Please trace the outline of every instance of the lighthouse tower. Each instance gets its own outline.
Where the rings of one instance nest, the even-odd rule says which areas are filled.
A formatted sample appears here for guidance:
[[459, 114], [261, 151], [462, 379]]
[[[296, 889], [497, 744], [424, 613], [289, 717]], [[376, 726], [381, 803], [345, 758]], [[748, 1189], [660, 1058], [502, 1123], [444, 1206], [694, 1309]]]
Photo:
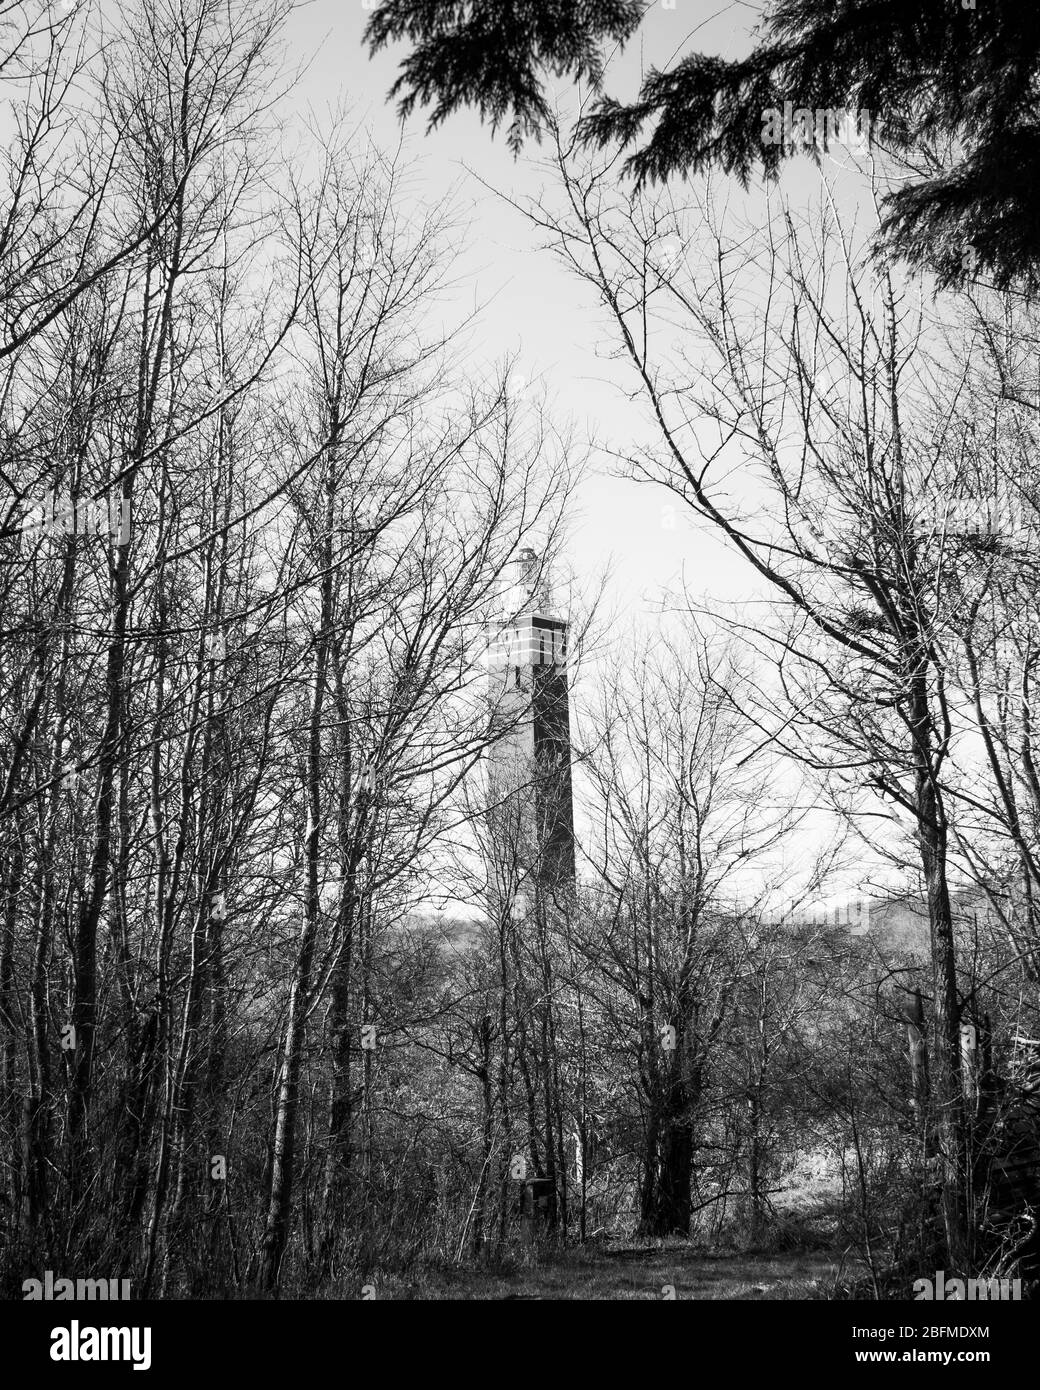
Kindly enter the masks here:
[[570, 891], [575, 875], [568, 678], [568, 623], [552, 612], [552, 604], [540, 579], [542, 567], [535, 552], [523, 549], [514, 563], [503, 598], [502, 618], [492, 631], [489, 647], [490, 693], [498, 735], [491, 748], [489, 785], [494, 803], [508, 811], [515, 830], [518, 877], [532, 882], [536, 893], [545, 900]]

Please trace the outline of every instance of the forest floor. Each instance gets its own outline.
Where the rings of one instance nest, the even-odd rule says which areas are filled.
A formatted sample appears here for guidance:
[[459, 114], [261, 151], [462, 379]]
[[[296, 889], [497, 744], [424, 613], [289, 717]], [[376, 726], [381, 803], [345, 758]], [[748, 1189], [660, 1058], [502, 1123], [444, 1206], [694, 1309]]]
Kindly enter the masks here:
[[767, 1300], [822, 1299], [830, 1297], [839, 1278], [850, 1272], [837, 1251], [737, 1252], [714, 1253], [686, 1244], [655, 1245], [636, 1244], [571, 1251], [564, 1255], [542, 1256], [503, 1272], [469, 1268], [427, 1271], [418, 1279], [390, 1279], [378, 1290], [380, 1299], [491, 1300], [516, 1299], [575, 1300], [659, 1300], [670, 1297], [700, 1300]]

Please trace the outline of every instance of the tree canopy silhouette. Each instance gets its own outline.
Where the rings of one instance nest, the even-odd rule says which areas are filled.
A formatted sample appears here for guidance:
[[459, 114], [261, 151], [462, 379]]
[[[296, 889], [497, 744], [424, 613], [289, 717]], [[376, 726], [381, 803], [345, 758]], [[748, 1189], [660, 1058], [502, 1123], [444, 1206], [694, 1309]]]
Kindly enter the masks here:
[[[1000, 288], [1023, 280], [1034, 286], [1040, 269], [1040, 209], [1033, 192], [1040, 175], [1040, 8], [1017, 0], [987, 0], [977, 9], [952, 0], [775, 0], [763, 17], [750, 53], [736, 61], [689, 51], [669, 71], [650, 69], [634, 102], [624, 105], [601, 92], [608, 49], [625, 43], [638, 29], [648, 8], [635, 0], [385, 0], [367, 25], [371, 53], [401, 40], [410, 45], [391, 92], [405, 116], [418, 104], [431, 107], [431, 128], [462, 107], [473, 106], [494, 130], [505, 124], [514, 151], [550, 118], [545, 82], [549, 74], [585, 81], [601, 93], [581, 123], [581, 136], [593, 146], [619, 143], [630, 151], [625, 168], [638, 182], [661, 181], [718, 166], [746, 183], [756, 171], [774, 179], [794, 145], [763, 142], [764, 113], [789, 101], [796, 109], [869, 111], [876, 139], [883, 148], [912, 160], [912, 175], [886, 198], [883, 234], [890, 250], [950, 283], [968, 271], [988, 273]], [[811, 146], [817, 158], [827, 137]]]

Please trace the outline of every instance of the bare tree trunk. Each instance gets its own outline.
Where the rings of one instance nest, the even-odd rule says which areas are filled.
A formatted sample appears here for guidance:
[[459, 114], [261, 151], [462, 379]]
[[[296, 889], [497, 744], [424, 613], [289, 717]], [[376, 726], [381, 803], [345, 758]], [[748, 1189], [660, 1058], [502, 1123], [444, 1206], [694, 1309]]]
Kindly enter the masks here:
[[332, 541], [334, 486], [331, 474], [335, 460], [329, 461], [329, 479], [323, 511], [323, 533], [319, 540], [321, 584], [320, 624], [315, 646], [313, 694], [309, 722], [305, 780], [307, 816], [304, 850], [306, 880], [303, 923], [298, 956], [291, 987], [274, 1136], [270, 1198], [261, 1249], [260, 1280], [263, 1287], [271, 1290], [277, 1285], [290, 1224], [295, 1173], [295, 1137], [304, 1034], [311, 993], [313, 964], [319, 926], [322, 730], [333, 607]]
[[21, 1219], [23, 1208], [23, 1189], [31, 1184], [30, 1174], [23, 1172], [21, 1156], [22, 1107], [16, 1073], [17, 1034], [14, 1001], [14, 944], [18, 902], [24, 862], [22, 850], [20, 816], [11, 828], [9, 857], [3, 865], [4, 901], [0, 925], [0, 1145], [7, 1143], [10, 1151], [10, 1205], [17, 1219]]
[[915, 781], [918, 836], [930, 925], [934, 1007], [930, 1084], [942, 1185], [942, 1212], [949, 1268], [959, 1274], [966, 1273], [969, 1256], [964, 1199], [965, 1180], [964, 1119], [960, 1061], [959, 1011], [952, 915], [946, 873], [946, 831], [945, 812], [935, 784], [931, 763], [931, 718], [923, 674], [913, 679], [911, 712], [917, 765]]

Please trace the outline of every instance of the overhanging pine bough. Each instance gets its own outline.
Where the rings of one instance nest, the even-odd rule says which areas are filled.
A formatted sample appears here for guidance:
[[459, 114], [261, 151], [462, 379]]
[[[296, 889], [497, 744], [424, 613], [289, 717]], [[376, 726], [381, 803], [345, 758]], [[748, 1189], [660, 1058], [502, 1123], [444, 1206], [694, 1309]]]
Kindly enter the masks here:
[[[660, 181], [720, 166], [746, 183], [757, 170], [775, 178], [789, 150], [762, 142], [763, 112], [789, 101], [803, 108], [868, 111], [881, 148], [913, 159], [912, 176], [886, 198], [882, 234], [888, 250], [935, 272], [944, 285], [981, 270], [1001, 288], [1023, 281], [1032, 288], [1040, 265], [1040, 216], [1031, 191], [1040, 179], [1040, 12], [1018, 0], [992, 0], [972, 11], [950, 0], [783, 0], [769, 7], [751, 54], [736, 61], [690, 52], [668, 73], [651, 69], [631, 106], [602, 96], [581, 122], [580, 135], [591, 144], [633, 147], [625, 168], [638, 181]], [[538, 0], [386, 0], [368, 24], [367, 39], [373, 53], [396, 41], [410, 45], [392, 90], [405, 117], [419, 104], [431, 107], [431, 128], [462, 107], [474, 106], [495, 130], [505, 122], [513, 150], [543, 126], [549, 113], [544, 84], [548, 74], [566, 75], [599, 89], [610, 50], [633, 37], [645, 11], [631, 0], [590, 0], [576, 4]]]

